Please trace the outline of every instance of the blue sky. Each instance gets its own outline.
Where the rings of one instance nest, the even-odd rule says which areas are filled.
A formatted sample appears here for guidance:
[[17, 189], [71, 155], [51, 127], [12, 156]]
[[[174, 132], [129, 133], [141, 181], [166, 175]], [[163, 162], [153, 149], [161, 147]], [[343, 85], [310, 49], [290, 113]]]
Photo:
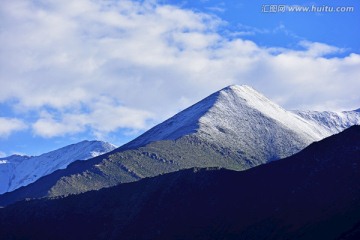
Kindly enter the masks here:
[[[360, 2], [348, 0], [294, 1], [219, 1], [215, 0], [183, 1], [154, 0], [144, 1], [99, 1], [81, 0], [75, 1], [16, 0], [1, 2], [0, 14], [0, 157], [16, 153], [35, 155], [86, 139], [100, 139], [119, 145], [124, 144], [157, 123], [212, 93], [230, 84], [249, 84], [286, 109], [341, 110], [356, 109], [360, 107], [359, 89], [360, 63]], [[296, 6], [300, 7], [354, 7], [353, 12], [289, 12], [287, 7]], [[278, 7], [287, 3], [285, 12], [264, 12], [270, 5]]]
[[[235, 1], [202, 0], [198, 1], [176, 1], [176, 5], [199, 11], [217, 15], [228, 23], [225, 28], [233, 32], [243, 32], [242, 38], [253, 40], [258, 44], [264, 46], [274, 46], [287, 47], [297, 49], [299, 41], [304, 40], [315, 42], [320, 42], [346, 49], [349, 51], [359, 53], [360, 49], [360, 35], [355, 33], [360, 32], [360, 26], [356, 23], [360, 21], [359, 7], [360, 5], [359, 1], [353, 0], [334, 1], [334, 0], [309, 1], [297, 0], [279, 0], [267, 1], [263, 0], [255, 1]], [[333, 7], [354, 7], [354, 11], [348, 12], [315, 12], [310, 13], [298, 12], [284, 12], [265, 13], [261, 11], [263, 7], [271, 5], [283, 5], [285, 4], [289, 6], [294, 5], [309, 7], [315, 6], [320, 7], [326, 6]], [[165, 1], [167, 3], [174, 3], [174, 1]]]

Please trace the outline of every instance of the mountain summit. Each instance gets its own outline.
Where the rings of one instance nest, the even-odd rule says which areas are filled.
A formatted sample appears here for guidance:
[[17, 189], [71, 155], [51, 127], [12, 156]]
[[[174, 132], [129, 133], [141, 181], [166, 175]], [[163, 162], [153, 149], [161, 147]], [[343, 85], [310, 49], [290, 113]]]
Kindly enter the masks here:
[[[243, 150], [250, 147], [252, 151], [269, 152], [262, 157], [264, 161], [288, 156], [302, 149], [310, 143], [331, 135], [331, 132], [324, 128], [320, 127], [315, 123], [306, 121], [296, 114], [285, 110], [267, 98], [250, 87], [245, 85], [241, 86], [231, 85], [213, 94], [162, 123], [156, 126], [134, 140], [123, 146], [119, 149], [134, 149], [155, 141], [166, 140], [175, 140], [187, 135], [195, 136], [199, 139], [224, 148], [229, 148], [235, 150]], [[284, 147], [290, 147], [288, 150], [280, 150]]]
[[50, 196], [58, 196], [81, 193], [91, 190], [95, 190], [162, 174], [194, 167], [217, 167], [235, 170], [244, 170], [258, 165], [289, 156], [300, 151], [311, 143], [340, 130], [329, 128], [315, 121], [308, 120], [295, 112], [287, 111], [248, 86], [229, 86], [209, 96], [149, 130], [134, 140], [107, 154], [82, 162], [77, 162], [69, 165], [66, 169], [55, 172], [22, 189], [0, 196], [0, 206], [26, 198], [34, 198]]

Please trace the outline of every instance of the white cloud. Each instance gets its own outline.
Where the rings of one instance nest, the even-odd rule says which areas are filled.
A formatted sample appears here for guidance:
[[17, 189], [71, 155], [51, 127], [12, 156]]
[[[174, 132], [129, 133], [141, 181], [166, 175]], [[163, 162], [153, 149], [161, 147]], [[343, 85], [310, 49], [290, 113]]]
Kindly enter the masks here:
[[[23, 111], [38, 111], [38, 119], [33, 122], [33, 132], [39, 136], [50, 137], [77, 133], [89, 130], [96, 134], [111, 132], [119, 128], [146, 129], [152, 121], [159, 121], [207, 95], [229, 84], [249, 84], [286, 107], [293, 108], [327, 109], [358, 108], [360, 83], [360, 55], [352, 54], [342, 58], [327, 58], [328, 54], [337, 53], [344, 50], [323, 43], [299, 42], [304, 50], [278, 49], [259, 47], [255, 42], [238, 39], [230, 40], [216, 32], [223, 23], [219, 18], [173, 6], [156, 4], [152, 1], [138, 2], [126, 1], [96, 1], [84, 0], [63, 2], [59, 0], [49, 1], [14, 0], [3, 2], [0, 11], [0, 73], [0, 84], [7, 87], [0, 88], [0, 103], [10, 99], [17, 99], [16, 109]], [[57, 114], [50, 113], [47, 108], [53, 109]]]
[[0, 151], [0, 158], [3, 158], [7, 156], [5, 153]]
[[18, 119], [12, 118], [6, 118], [0, 117], [0, 137], [5, 137], [9, 136], [12, 132], [23, 130], [27, 128], [26, 124], [22, 121]]
[[[60, 121], [56, 120], [51, 116], [50, 116], [43, 118], [38, 119], [33, 125], [33, 129], [35, 134], [46, 138], [50, 138], [56, 136], [63, 136], [67, 134], [73, 134], [81, 132], [85, 130], [84, 126], [81, 122], [81, 116], [77, 115], [76, 114], [76, 118], [73, 116], [64, 116], [66, 117], [65, 121]], [[74, 121], [77, 120], [79, 121]]]
[[320, 57], [325, 56], [331, 54], [343, 53], [346, 50], [336, 47], [327, 45], [327, 44], [322, 43], [305, 41], [301, 41], [299, 44], [307, 50], [303, 52], [300, 52], [300, 54], [305, 56], [308, 57]]
[[86, 129], [90, 129], [93, 134], [99, 138], [101, 138], [105, 135], [120, 128], [126, 128], [140, 130], [145, 130], [148, 126], [147, 120], [153, 116], [150, 113], [145, 111], [128, 108], [120, 105], [107, 97], [101, 97], [95, 101], [94, 105], [91, 106], [86, 112], [76, 111], [59, 114], [60, 113], [55, 114], [47, 111], [43, 111], [40, 118], [33, 124], [33, 130], [35, 134], [47, 138], [58, 136], [63, 136], [69, 134], [74, 134], [85, 131]]

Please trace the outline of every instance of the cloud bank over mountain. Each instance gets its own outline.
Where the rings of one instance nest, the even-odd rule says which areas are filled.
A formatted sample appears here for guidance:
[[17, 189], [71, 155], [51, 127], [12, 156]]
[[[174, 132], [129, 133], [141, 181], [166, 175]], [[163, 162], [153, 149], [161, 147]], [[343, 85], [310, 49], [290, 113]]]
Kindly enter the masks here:
[[[7, 122], [0, 128], [0, 137], [6, 137], [17, 131], [28, 129], [33, 135], [48, 138], [88, 132], [100, 138], [111, 132], [121, 129], [130, 133], [144, 130], [210, 93], [229, 84], [248, 84], [287, 108], [322, 110], [356, 109], [360, 100], [359, 94], [360, 56], [338, 47], [310, 41], [300, 41], [296, 48], [261, 47], [255, 42], [238, 38], [230, 38], [222, 34], [227, 23], [218, 17], [170, 5], [163, 5], [154, 1], [93, 1], [85, 0], [68, 2], [58, 1], [27, 1], [17, 0], [3, 2], [0, 11], [0, 82], [2, 86], [0, 90], [0, 110], [7, 108], [7, 113], [0, 121]], [[335, 56], [345, 52], [345, 56]]]

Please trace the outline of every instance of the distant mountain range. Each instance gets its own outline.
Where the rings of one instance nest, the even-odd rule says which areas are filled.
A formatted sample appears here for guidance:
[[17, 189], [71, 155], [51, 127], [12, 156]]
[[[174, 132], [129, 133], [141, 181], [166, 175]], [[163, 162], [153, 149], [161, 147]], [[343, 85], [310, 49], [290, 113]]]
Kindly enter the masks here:
[[86, 160], [114, 150], [116, 147], [110, 143], [99, 141], [84, 141], [74, 144], [37, 156], [24, 156], [14, 155], [4, 158], [0, 158], [0, 193], [9, 192], [36, 181], [38, 179], [60, 169], [64, 169], [71, 163], [77, 160]]
[[261, 239], [265, 240], [292, 239], [360, 239], [360, 126], [353, 126], [343, 132], [312, 144], [302, 151], [288, 158], [266, 164], [244, 171], [235, 171], [223, 169], [203, 169], [193, 168], [96, 191], [60, 198], [23, 201], [0, 210], [0, 239], [9, 239], [160, 239]]
[[360, 124], [360, 113], [355, 111], [334, 113], [287, 111], [248, 86], [229, 86], [211, 95], [151, 129], [134, 140], [107, 154], [84, 161], [71, 164], [65, 169], [54, 172], [25, 187], [12, 192], [0, 195], [0, 207], [16, 201], [27, 198], [52, 197], [79, 193], [114, 186], [120, 183], [132, 182], [144, 178], [194, 167], [206, 168], [211, 167], [220, 167], [235, 170], [245, 170], [261, 164], [289, 156], [300, 151], [311, 143], [322, 139], [355, 124]]

